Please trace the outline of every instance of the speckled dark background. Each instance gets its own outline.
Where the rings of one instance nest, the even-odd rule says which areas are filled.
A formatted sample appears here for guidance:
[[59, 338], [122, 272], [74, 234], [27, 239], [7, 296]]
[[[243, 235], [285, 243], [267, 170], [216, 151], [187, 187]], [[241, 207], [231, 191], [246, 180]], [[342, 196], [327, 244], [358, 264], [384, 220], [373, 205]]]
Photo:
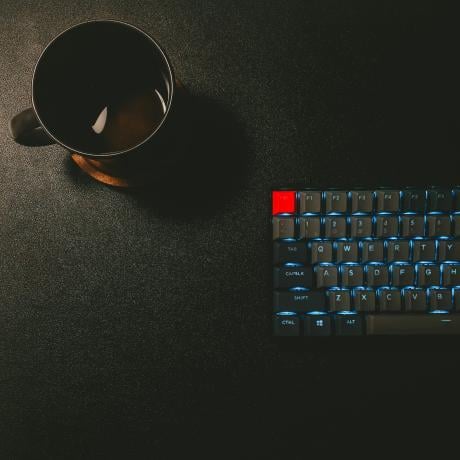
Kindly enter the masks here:
[[[403, 436], [454, 429], [444, 418], [459, 407], [457, 369], [460, 362], [458, 342], [385, 342], [372, 345], [312, 345], [293, 351], [280, 349], [270, 338], [270, 273], [269, 189], [295, 180], [314, 185], [453, 182], [458, 176], [458, 69], [454, 57], [458, 55], [458, 35], [447, 19], [453, 12], [441, 10], [428, 2], [402, 2], [207, 1], [53, 1], [27, 2], [0, 1], [0, 457], [5, 459], [130, 458], [179, 458], [179, 451], [204, 456], [217, 448], [214, 458], [269, 458], [293, 458], [327, 436], [348, 433], [361, 438], [373, 432]], [[180, 79], [201, 102], [196, 111], [213, 120], [223, 137], [187, 173], [187, 186], [178, 194], [174, 180], [152, 199], [121, 193], [93, 182], [76, 169], [59, 145], [32, 149], [17, 145], [7, 137], [8, 118], [29, 105], [32, 70], [43, 47], [60, 31], [82, 20], [110, 17], [134, 23], [153, 35], [166, 49]]]

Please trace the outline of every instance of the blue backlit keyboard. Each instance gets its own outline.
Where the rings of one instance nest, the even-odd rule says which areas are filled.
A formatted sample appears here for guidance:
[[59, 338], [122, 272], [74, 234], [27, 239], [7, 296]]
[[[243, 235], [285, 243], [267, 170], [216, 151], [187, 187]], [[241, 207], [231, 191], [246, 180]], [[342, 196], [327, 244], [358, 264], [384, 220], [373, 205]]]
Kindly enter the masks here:
[[451, 188], [347, 190], [272, 190], [273, 278], [273, 327], [275, 336], [309, 336], [314, 337], [335, 336], [437, 334], [460, 334], [460, 186]]

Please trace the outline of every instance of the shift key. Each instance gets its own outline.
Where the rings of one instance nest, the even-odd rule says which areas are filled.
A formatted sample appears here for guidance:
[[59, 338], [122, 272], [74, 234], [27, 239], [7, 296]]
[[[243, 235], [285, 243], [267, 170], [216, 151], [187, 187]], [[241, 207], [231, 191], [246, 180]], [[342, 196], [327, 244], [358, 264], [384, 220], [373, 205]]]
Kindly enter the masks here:
[[325, 311], [326, 307], [326, 295], [324, 291], [298, 290], [300, 291], [278, 292], [274, 292], [274, 311], [277, 312], [285, 311], [298, 312], [321, 311]]

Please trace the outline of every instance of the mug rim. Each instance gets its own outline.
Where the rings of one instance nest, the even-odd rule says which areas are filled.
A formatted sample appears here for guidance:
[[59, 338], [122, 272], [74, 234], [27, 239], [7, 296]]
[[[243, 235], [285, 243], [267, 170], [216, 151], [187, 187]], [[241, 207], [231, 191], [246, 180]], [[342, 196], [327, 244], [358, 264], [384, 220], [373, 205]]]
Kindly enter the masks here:
[[[67, 28], [52, 39], [45, 47], [42, 51], [34, 67], [32, 81], [32, 106], [36, 116], [41, 126], [50, 138], [70, 152], [79, 154], [88, 157], [106, 158], [121, 155], [137, 149], [150, 140], [161, 128], [165, 122], [171, 109], [172, 104], [175, 91], [175, 78], [173, 68], [167, 55], [160, 45], [153, 37], [143, 30], [138, 27], [124, 21], [112, 19], [96, 19], [81, 22], [73, 25]], [[110, 151], [105, 153], [89, 153], [70, 146], [59, 139], [48, 129], [40, 116], [35, 102], [34, 85], [38, 66], [41, 61], [44, 54], [52, 44], [69, 31], [88, 24], [95, 24], [97, 23], [112, 23], [121, 25], [131, 29], [141, 34], [149, 40], [160, 53], [166, 64], [169, 75], [170, 94], [166, 106], [166, 110], [160, 122], [148, 136], [140, 142], [123, 150]]]

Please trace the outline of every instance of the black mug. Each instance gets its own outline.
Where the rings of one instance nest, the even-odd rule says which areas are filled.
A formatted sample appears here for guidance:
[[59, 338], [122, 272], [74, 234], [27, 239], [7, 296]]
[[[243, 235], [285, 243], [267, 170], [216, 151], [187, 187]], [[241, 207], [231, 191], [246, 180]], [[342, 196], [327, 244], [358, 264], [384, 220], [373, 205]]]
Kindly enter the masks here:
[[146, 33], [133, 25], [113, 20], [97, 20], [79, 24], [68, 29], [52, 40], [43, 51], [35, 67], [32, 80], [32, 107], [14, 116], [10, 122], [10, 134], [17, 143], [32, 146], [58, 143], [72, 153], [73, 158], [84, 170], [97, 179], [109, 184], [125, 186], [130, 184], [131, 179], [147, 173], [144, 163], [160, 165], [165, 156], [165, 146], [169, 146], [175, 136], [178, 86], [169, 59], [158, 43]]

